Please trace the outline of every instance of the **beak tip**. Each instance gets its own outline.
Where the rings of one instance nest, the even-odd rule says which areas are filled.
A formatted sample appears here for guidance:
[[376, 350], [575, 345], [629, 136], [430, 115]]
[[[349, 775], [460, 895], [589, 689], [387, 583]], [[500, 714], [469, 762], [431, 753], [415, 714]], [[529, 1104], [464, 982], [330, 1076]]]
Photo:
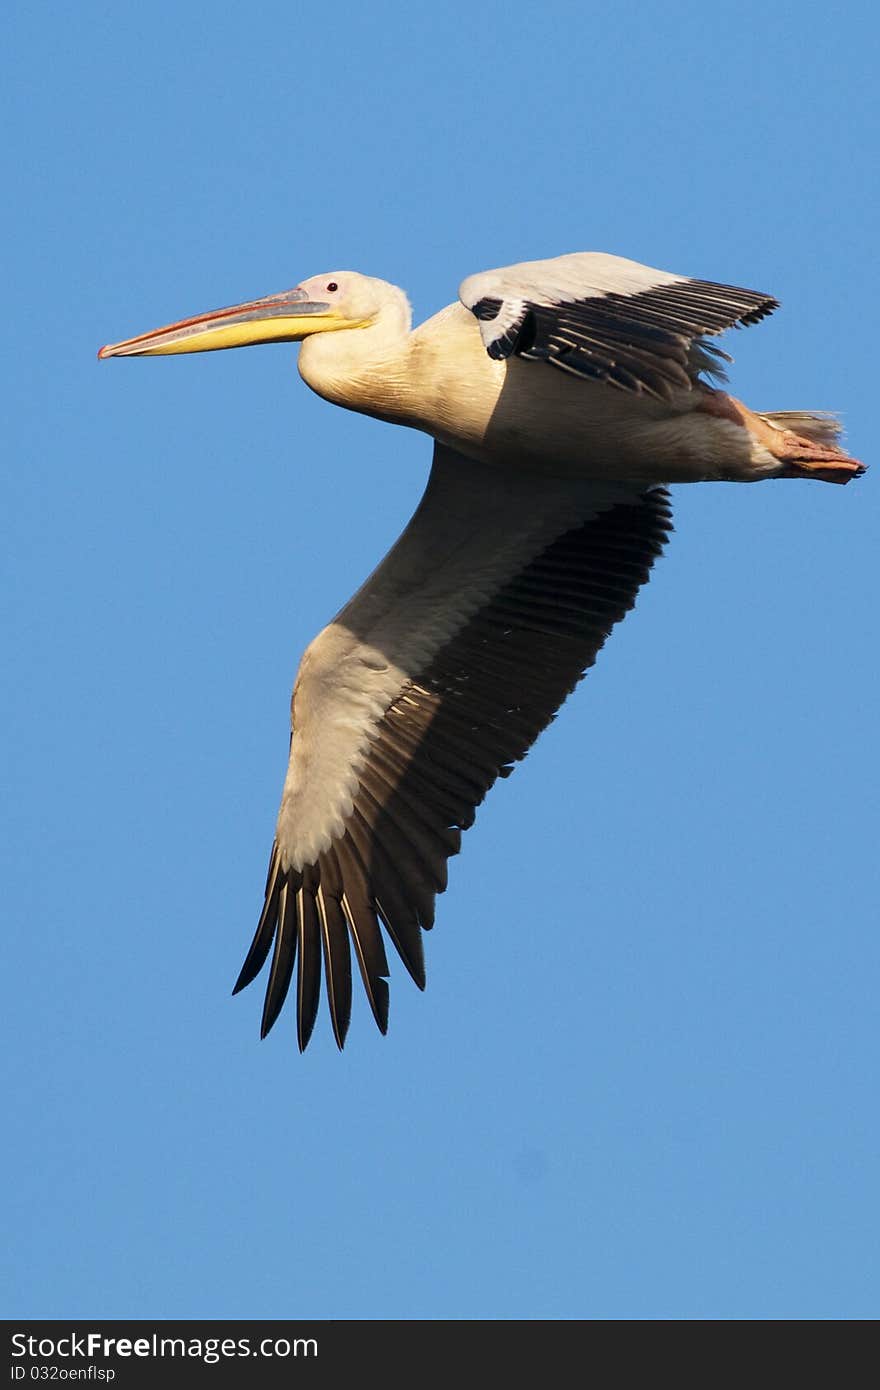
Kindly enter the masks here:
[[109, 358], [112, 354], [110, 345], [105, 345], [100, 347], [97, 353], [97, 359], [102, 360]]

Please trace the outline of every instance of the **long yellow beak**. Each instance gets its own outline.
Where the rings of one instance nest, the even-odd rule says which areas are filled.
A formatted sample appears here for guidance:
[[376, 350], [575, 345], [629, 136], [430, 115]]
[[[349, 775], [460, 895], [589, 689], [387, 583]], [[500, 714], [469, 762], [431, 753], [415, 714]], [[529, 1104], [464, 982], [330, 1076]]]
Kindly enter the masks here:
[[128, 356], [162, 355], [220, 350], [263, 343], [300, 340], [313, 332], [358, 326], [342, 316], [331, 304], [310, 301], [305, 290], [295, 288], [284, 292], [190, 318], [117, 343], [104, 346], [98, 352], [99, 359]]

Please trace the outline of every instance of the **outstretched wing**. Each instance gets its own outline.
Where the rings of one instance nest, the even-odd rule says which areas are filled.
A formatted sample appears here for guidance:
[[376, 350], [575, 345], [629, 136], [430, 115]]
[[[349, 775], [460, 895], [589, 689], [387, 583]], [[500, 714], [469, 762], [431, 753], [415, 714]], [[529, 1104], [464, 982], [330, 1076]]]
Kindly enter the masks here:
[[488, 355], [499, 360], [512, 355], [546, 362], [570, 373], [625, 389], [667, 399], [674, 391], [691, 388], [700, 370], [724, 375], [717, 359], [727, 356], [703, 340], [730, 327], [755, 323], [777, 307], [777, 300], [763, 293], [663, 272], [626, 259], [600, 253], [578, 253], [547, 260], [528, 262], [471, 276], [459, 288], [460, 301], [477, 317]]
[[668, 498], [663, 490], [549, 479], [481, 465], [437, 444], [429, 484], [413, 519], [377, 571], [305, 652], [293, 691], [290, 760], [270, 862], [264, 908], [236, 990], [253, 980], [272, 951], [262, 1024], [264, 1036], [277, 1018], [295, 974], [298, 1039], [302, 1050], [311, 1035], [318, 1007], [322, 963], [335, 1038], [341, 1048], [350, 1021], [352, 949], [377, 1023], [384, 1033], [388, 1015], [388, 968], [380, 923], [418, 986], [425, 984], [421, 931], [433, 925], [435, 895], [446, 887], [447, 867], [488, 788], [522, 758], [600, 650], [613, 625], [629, 610], [671, 528]]

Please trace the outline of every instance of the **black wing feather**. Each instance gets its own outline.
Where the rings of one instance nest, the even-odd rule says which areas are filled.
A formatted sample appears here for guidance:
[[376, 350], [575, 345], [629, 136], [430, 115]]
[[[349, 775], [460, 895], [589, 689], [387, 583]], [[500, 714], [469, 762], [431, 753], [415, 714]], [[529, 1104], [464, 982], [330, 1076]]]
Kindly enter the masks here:
[[510, 773], [594, 660], [613, 627], [631, 607], [671, 529], [668, 495], [661, 488], [609, 508], [559, 536], [508, 582], [413, 676], [379, 722], [360, 774], [361, 785], [344, 832], [303, 874], [282, 870], [277, 847], [271, 859], [264, 908], [236, 989], [255, 978], [275, 940], [263, 1018], [263, 1033], [272, 1026], [284, 1002], [298, 949], [297, 1029], [301, 1048], [309, 1041], [318, 1001], [321, 947], [334, 1036], [342, 1048], [351, 1010], [351, 944], [376, 1023], [384, 1034], [388, 1020], [388, 965], [380, 926], [381, 922], [417, 985], [424, 985], [421, 931], [432, 925], [434, 896], [446, 886], [446, 859], [459, 851], [461, 834], [496, 778]]
[[[683, 279], [632, 293], [597, 294], [547, 304], [524, 297], [512, 322], [487, 342], [488, 355], [499, 361], [514, 354], [528, 360], [539, 360], [576, 375], [633, 392], [668, 398], [675, 390], [690, 389], [699, 371], [722, 372], [717, 359], [726, 355], [702, 341], [731, 327], [754, 324], [777, 308], [777, 301], [765, 293], [693, 279]], [[490, 323], [499, 316], [504, 300], [486, 295], [471, 310], [481, 322]]]

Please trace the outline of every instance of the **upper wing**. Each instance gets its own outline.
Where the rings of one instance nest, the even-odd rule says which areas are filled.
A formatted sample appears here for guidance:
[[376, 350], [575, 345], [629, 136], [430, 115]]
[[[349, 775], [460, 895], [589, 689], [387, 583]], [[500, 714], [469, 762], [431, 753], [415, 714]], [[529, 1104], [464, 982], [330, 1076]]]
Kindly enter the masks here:
[[446, 887], [446, 864], [491, 784], [525, 753], [597, 654], [613, 626], [631, 607], [671, 526], [665, 491], [539, 478], [477, 464], [437, 444], [429, 484], [413, 519], [377, 571], [305, 652], [294, 688], [290, 760], [270, 863], [263, 913], [235, 990], [256, 977], [275, 942], [262, 1021], [264, 1035], [282, 1008], [295, 968], [299, 1048], [310, 1038], [318, 1005], [322, 958], [336, 1043], [343, 1046], [351, 1004], [350, 938], [377, 1025], [385, 1032], [388, 1010], [387, 965], [380, 922], [418, 986], [425, 985], [421, 932], [432, 925], [435, 895]]
[[459, 288], [460, 301], [476, 315], [489, 356], [500, 360], [514, 353], [525, 358], [543, 360], [572, 373], [633, 391], [668, 397], [675, 389], [690, 388], [699, 370], [721, 371], [716, 359], [726, 355], [701, 340], [733, 326], [754, 323], [777, 308], [777, 301], [766, 294], [663, 272], [626, 259], [600, 253], [579, 253], [548, 260], [528, 262], [471, 276]]

